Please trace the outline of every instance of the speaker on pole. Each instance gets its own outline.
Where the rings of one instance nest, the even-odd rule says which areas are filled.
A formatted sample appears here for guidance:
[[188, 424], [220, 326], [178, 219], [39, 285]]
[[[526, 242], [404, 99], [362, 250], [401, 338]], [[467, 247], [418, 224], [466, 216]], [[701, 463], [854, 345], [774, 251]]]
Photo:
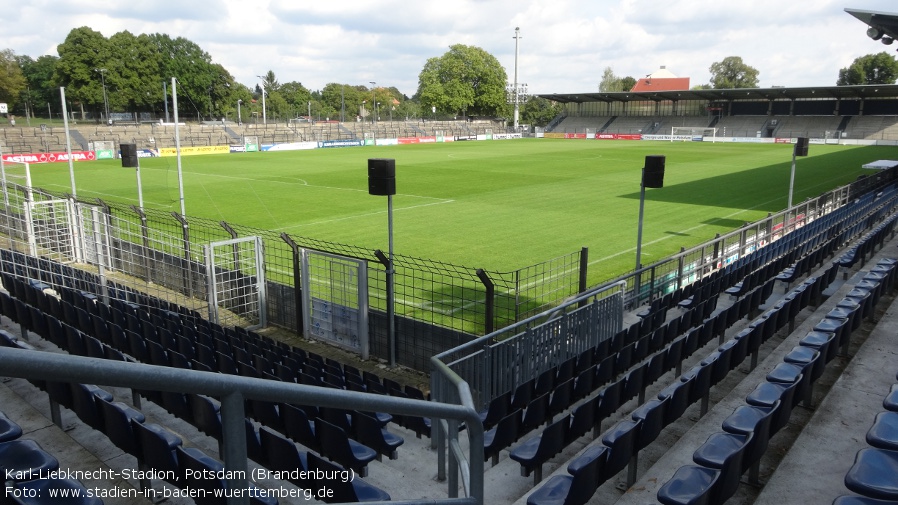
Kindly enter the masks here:
[[645, 157], [645, 166], [643, 170], [643, 185], [647, 188], [662, 188], [665, 170], [666, 156], [662, 155], [649, 155]]
[[794, 152], [795, 156], [808, 156], [808, 149], [809, 139], [806, 137], [798, 137], [794, 148], [795, 150]]
[[122, 167], [130, 168], [134, 168], [138, 167], [138, 157], [137, 153], [136, 144], [127, 144], [123, 143], [119, 145], [121, 150]]
[[368, 186], [370, 195], [381, 196], [390, 196], [396, 194], [395, 163], [395, 159], [368, 159]]

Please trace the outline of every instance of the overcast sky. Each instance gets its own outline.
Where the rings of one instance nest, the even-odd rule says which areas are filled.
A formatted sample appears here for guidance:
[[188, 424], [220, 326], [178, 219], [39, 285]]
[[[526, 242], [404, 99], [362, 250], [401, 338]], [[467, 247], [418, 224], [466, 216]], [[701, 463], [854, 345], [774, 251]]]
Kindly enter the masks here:
[[845, 7], [898, 13], [898, 4], [893, 0], [814, 1], [764, 0], [735, 1], [721, 0], [442, 0], [438, 1], [362, 0], [140, 0], [128, 2], [112, 0], [0, 0], [4, 16], [0, 48], [36, 58], [45, 54], [58, 55], [56, 49], [73, 27], [88, 26], [108, 37], [119, 31], [166, 34], [194, 41], [243, 84], [254, 87], [258, 76], [272, 69], [280, 83], [296, 81], [315, 91], [330, 82], [396, 87], [410, 97], [417, 90], [417, 76], [428, 58], [444, 55], [449, 46], [457, 43], [481, 47], [499, 60], [512, 81], [515, 64], [514, 27], [520, 27], [518, 81], [529, 85], [530, 93], [572, 93], [596, 91], [604, 69], [610, 66], [618, 76], [642, 77], [664, 66], [679, 77], [690, 77], [692, 86], [709, 82], [708, 66], [728, 56], [738, 56], [759, 70], [760, 86], [834, 86], [839, 70], [860, 56], [893, 49], [867, 38], [865, 25], [844, 11]]

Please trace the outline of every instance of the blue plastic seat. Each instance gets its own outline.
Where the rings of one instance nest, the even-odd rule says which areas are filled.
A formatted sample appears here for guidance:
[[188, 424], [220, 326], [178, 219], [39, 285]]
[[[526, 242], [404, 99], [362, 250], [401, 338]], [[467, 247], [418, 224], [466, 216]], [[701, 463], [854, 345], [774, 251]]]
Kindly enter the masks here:
[[56, 458], [44, 450], [36, 441], [28, 439], [17, 439], [0, 443], [0, 474], [4, 475], [4, 480], [17, 482], [31, 480], [38, 477], [41, 472], [53, 471], [59, 469], [59, 464]]
[[659, 502], [665, 505], [706, 505], [712, 502], [711, 497], [715, 484], [719, 479], [721, 471], [694, 465], [684, 465], [677, 469], [673, 476], [660, 487], [656, 495]]
[[552, 392], [548, 408], [548, 416], [549, 420], [568, 409], [572, 402], [575, 380], [572, 378], [556, 385]]
[[349, 438], [344, 430], [319, 418], [315, 418], [315, 428], [322, 451], [322, 455], [343, 466], [351, 469], [363, 477], [367, 476], [367, 464], [377, 458], [377, 452], [372, 449]]
[[898, 500], [898, 461], [898, 451], [893, 451], [875, 448], [865, 448], [858, 451], [853, 465], [846, 474], [844, 481], [847, 488], [856, 493], [873, 498], [888, 500]]
[[571, 462], [568, 467], [568, 475], [555, 475], [540, 486], [527, 498], [527, 505], [582, 505], [588, 502], [600, 484], [599, 478], [602, 466], [607, 456], [607, 447], [600, 445], [592, 447]]
[[307, 479], [301, 478], [306, 475], [295, 471], [304, 472], [308, 470], [307, 453], [299, 450], [294, 442], [265, 427], [260, 427], [259, 436], [262, 454], [262, 458], [266, 463], [266, 467], [274, 471], [290, 472], [288, 480], [299, 487], [303, 488], [308, 484]]
[[[380, 501], [391, 501], [390, 495], [381, 489], [366, 482], [360, 478], [356, 477], [346, 479], [342, 478], [317, 481], [312, 479], [306, 489], [310, 489], [316, 496], [330, 495], [324, 501], [328, 503], [346, 503]], [[318, 474], [329, 475], [350, 476], [348, 471], [339, 466], [320, 458], [310, 452], [307, 456], [309, 472], [311, 476]], [[321, 493], [322, 490], [329, 490], [333, 493]]]
[[367, 446], [375, 450], [379, 456], [384, 455], [393, 460], [398, 459], [398, 448], [404, 443], [404, 439], [400, 436], [387, 430], [381, 424], [377, 419], [365, 413], [354, 411], [352, 413], [352, 424], [356, 439], [362, 444]]
[[[890, 389], [890, 391], [883, 400], [882, 404], [884, 409], [894, 412], [898, 412], [898, 384], [893, 384]], [[898, 378], [898, 374], [896, 374], [896, 378]]]
[[603, 474], [599, 479], [605, 481], [609, 480], [627, 466], [635, 452], [634, 449], [635, 439], [639, 429], [640, 422], [629, 419], [624, 419], [618, 423], [604, 434], [601, 442], [610, 449], [607, 462], [603, 469]]
[[132, 422], [142, 423], [146, 420], [144, 414], [121, 402], [111, 402], [99, 397], [96, 401], [103, 423], [103, 431], [113, 444], [129, 454], [140, 460], [140, 448], [132, 427]]
[[281, 404], [279, 408], [285, 427], [285, 433], [289, 438], [311, 450], [320, 452], [321, 446], [314, 427], [314, 423], [310, 420], [308, 414], [300, 408], [289, 404]]
[[142, 423], [132, 420], [132, 426], [140, 448], [140, 463], [152, 469], [159, 471], [161, 475], [165, 477], [173, 476], [173, 479], [166, 478], [167, 481], [176, 486], [183, 487], [183, 483], [178, 480], [179, 471], [179, 465], [175, 449], [183, 444], [181, 438], [159, 425], [151, 423]]
[[898, 504], [898, 501], [888, 500], [881, 500], [864, 496], [848, 495], [844, 495], [836, 498], [832, 503], [832, 505], [894, 505]]
[[771, 433], [770, 429], [772, 420], [781, 404], [776, 402], [772, 407], [764, 407], [745, 405], [741, 405], [735, 409], [733, 413], [724, 420], [721, 426], [725, 432], [744, 435], [751, 435], [751, 439], [748, 444], [743, 455], [743, 474], [745, 468], [749, 468], [749, 481], [754, 483], [758, 481], [760, 460], [766, 451]]
[[22, 428], [17, 424], [11, 420], [4, 414], [0, 411], [0, 443], [12, 440], [17, 439], [22, 435]]
[[485, 431], [488, 430], [494, 426], [504, 417], [510, 412], [511, 404], [511, 393], [510, 391], [493, 398], [490, 402], [486, 410], [478, 412]]
[[528, 405], [522, 420], [521, 434], [527, 433], [537, 428], [546, 422], [548, 416], [549, 398], [549, 394], [543, 394], [533, 399]]
[[693, 461], [697, 464], [709, 468], [719, 470], [721, 473], [712, 490], [711, 499], [712, 503], [723, 503], [737, 492], [743, 469], [743, 456], [753, 434], [735, 434], [724, 432], [715, 432], [693, 453]]
[[570, 416], [570, 422], [565, 443], [567, 445], [590, 432], [595, 424], [595, 415], [596, 401], [587, 401], [574, 408]]
[[791, 414], [794, 398], [794, 393], [798, 383], [786, 384], [775, 383], [764, 381], [759, 384], [753, 391], [746, 396], [746, 401], [749, 405], [772, 408], [779, 402], [779, 406], [775, 410], [774, 416], [771, 418], [770, 433], [771, 437], [787, 424]]
[[521, 445], [512, 450], [510, 454], [511, 459], [520, 463], [522, 476], [529, 476], [532, 472], [534, 475], [534, 485], [542, 480], [542, 465], [557, 454], [563, 449], [569, 422], [568, 418], [562, 418], [548, 425], [541, 434], [528, 439]]
[[664, 413], [664, 426], [667, 426], [679, 419], [688, 408], [690, 404], [689, 397], [689, 391], [691, 386], [688, 382], [684, 382], [680, 380], [676, 380], [659, 392], [657, 397], [662, 400], [666, 400], [666, 405]]
[[187, 398], [191, 413], [191, 423], [202, 432], [220, 441], [222, 440], [222, 428], [220, 412], [220, 405], [213, 403], [211, 399], [203, 395], [191, 394], [187, 394]]
[[866, 434], [866, 440], [869, 445], [877, 448], [898, 451], [898, 413], [889, 411], [877, 413], [873, 424]]
[[522, 422], [522, 413], [519, 409], [506, 416], [493, 428], [484, 432], [484, 461], [491, 458], [493, 466], [497, 464], [501, 450], [508, 448], [513, 443], [518, 440]]

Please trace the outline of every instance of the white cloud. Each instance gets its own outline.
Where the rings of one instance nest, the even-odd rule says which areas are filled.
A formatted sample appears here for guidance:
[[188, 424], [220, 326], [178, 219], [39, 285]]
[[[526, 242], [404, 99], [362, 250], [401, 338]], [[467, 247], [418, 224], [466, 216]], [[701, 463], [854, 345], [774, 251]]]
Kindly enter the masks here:
[[[200, 2], [165, 0], [119, 3], [97, 0], [34, 0], [24, 3], [0, 0], [5, 15], [4, 42], [13, 52], [34, 57], [53, 53], [71, 29], [86, 25], [108, 36], [125, 29], [134, 33], [164, 33], [194, 41], [246, 85], [254, 85], [257, 75], [272, 69], [281, 82], [298, 81], [315, 90], [330, 82], [365, 84], [373, 80], [411, 95], [416, 91], [418, 74], [428, 58], [442, 55], [450, 45], [458, 43], [478, 46], [497, 57], [511, 77], [514, 69], [514, 27], [521, 27], [519, 78], [535, 93], [594, 92], [605, 67], [612, 67], [617, 75], [640, 77], [664, 65], [678, 76], [690, 77], [693, 85], [709, 82], [708, 66], [728, 56], [738, 56], [759, 70], [761, 85], [810, 86], [834, 85], [839, 70], [858, 57], [888, 49], [866, 37], [864, 25], [843, 11], [845, 6], [833, 0], [821, 0], [812, 3], [757, 0], [750, 2], [723, 2], [707, 0], [629, 0], [607, 1], [465, 0], [412, 3], [398, 0], [323, 2], [288, 0], [211, 0]], [[850, 7], [869, 10], [898, 11], [890, 0], [859, 0]]]

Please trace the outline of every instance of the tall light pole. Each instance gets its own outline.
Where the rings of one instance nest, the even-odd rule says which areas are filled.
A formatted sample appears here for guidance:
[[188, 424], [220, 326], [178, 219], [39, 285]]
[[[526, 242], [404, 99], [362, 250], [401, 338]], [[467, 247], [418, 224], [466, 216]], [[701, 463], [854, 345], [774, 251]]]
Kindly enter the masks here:
[[372, 81], [369, 82], [372, 86], [372, 95], [373, 99], [372, 102], [372, 106], [374, 110], [373, 123], [374, 128], [376, 129], [376, 122], [377, 118], [376, 109], [376, 82]]
[[241, 125], [242, 123], [241, 110], [241, 104], [243, 103], [242, 99], [238, 99], [237, 103], [238, 109], [238, 125]]
[[520, 104], [518, 86], [518, 60], [519, 52], [520, 28], [516, 26], [514, 35], [515, 43], [515, 52], [513, 92], [514, 94], [514, 104], [513, 125], [516, 132], [519, 126]]
[[103, 90], [104, 102], [105, 117], [108, 124], [109, 120], [109, 111], [107, 93], [105, 82], [105, 74], [108, 70], [105, 68], [95, 68], [94, 70], [99, 73], [100, 73]]
[[265, 85], [265, 79], [261, 76], [256, 75], [261, 81], [262, 98], [263, 116], [263, 124], [267, 124], [267, 117], [265, 101], [265, 92], [266, 94]]

